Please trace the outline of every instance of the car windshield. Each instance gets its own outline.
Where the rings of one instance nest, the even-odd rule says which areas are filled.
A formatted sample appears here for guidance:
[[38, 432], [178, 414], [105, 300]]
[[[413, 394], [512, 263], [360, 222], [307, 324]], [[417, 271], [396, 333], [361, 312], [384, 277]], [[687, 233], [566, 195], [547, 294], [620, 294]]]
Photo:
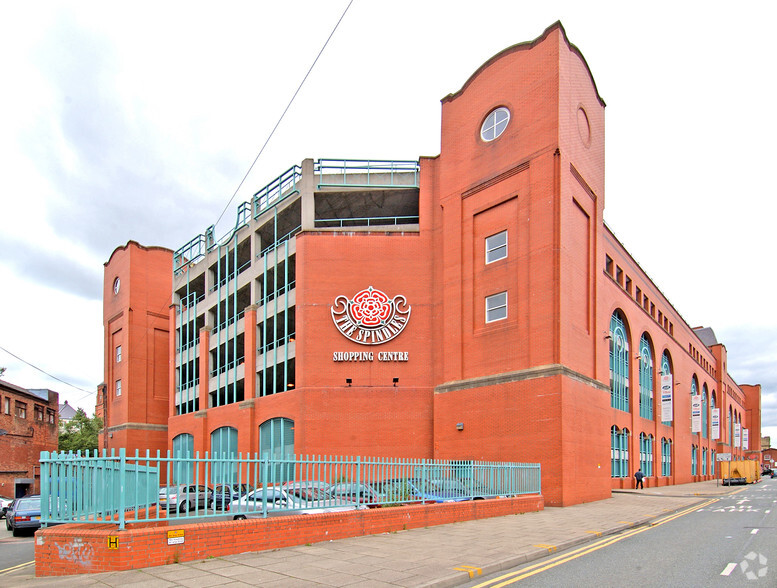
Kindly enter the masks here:
[[40, 510], [40, 504], [41, 506], [40, 498], [29, 498], [25, 499], [20, 499], [17, 505], [16, 510], [21, 511], [31, 511]]
[[466, 492], [466, 490], [461, 483], [455, 480], [431, 480], [429, 483], [429, 488], [433, 490], [439, 491], [454, 492]]

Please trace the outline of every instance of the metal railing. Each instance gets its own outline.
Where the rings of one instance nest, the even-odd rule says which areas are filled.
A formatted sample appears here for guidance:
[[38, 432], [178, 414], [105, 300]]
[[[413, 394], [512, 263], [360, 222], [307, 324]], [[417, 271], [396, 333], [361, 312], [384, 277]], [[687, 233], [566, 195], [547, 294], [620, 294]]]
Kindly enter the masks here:
[[420, 166], [418, 161], [406, 160], [395, 161], [387, 160], [331, 159], [318, 159], [314, 164], [314, 173], [318, 173], [318, 187], [325, 187], [419, 187]]
[[230, 454], [173, 456], [172, 452], [127, 456], [123, 447], [118, 454], [41, 453], [41, 521], [44, 526], [55, 523], [118, 524], [122, 530], [127, 523], [210, 518], [231, 519], [274, 516], [304, 512], [326, 512], [419, 503], [452, 502], [541, 493], [540, 465], [502, 462], [315, 456], [283, 456]]
[[316, 219], [313, 224], [318, 228], [329, 228], [333, 227], [338, 228], [350, 227], [395, 226], [415, 224], [419, 224], [419, 216], [398, 216], [396, 217], [363, 217], [359, 218], [355, 217], [351, 218], [333, 219]]

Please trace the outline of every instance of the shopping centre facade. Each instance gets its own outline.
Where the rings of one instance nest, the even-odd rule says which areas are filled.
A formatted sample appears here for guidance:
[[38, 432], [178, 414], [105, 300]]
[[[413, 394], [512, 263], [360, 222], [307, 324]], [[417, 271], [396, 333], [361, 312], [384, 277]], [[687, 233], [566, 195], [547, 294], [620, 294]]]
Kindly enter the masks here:
[[441, 154], [412, 162], [308, 159], [286, 171], [238, 208], [235, 230], [218, 240], [211, 227], [175, 252], [132, 242], [117, 249], [105, 265], [105, 385], [99, 394], [98, 411], [106, 420], [103, 446], [193, 452], [387, 456], [542, 463], [544, 504], [563, 506], [610, 497], [611, 489], [632, 486], [634, 472], [641, 467], [652, 486], [714, 478], [717, 455], [757, 459], [760, 449], [760, 385], [738, 385], [727, 373], [726, 349], [709, 329], [691, 328], [604, 223], [605, 106], [584, 58], [557, 22], [534, 41], [509, 47], [484, 63], [458, 91], [442, 99]]

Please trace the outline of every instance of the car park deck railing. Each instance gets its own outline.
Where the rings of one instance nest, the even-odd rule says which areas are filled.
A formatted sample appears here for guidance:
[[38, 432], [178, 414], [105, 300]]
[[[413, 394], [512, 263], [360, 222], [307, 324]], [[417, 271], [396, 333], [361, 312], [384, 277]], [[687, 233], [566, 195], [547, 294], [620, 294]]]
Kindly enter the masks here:
[[541, 493], [540, 465], [523, 463], [323, 456], [277, 456], [220, 452], [216, 454], [151, 454], [128, 456], [122, 448], [118, 453], [41, 453], [41, 521], [44, 526], [56, 523], [87, 523], [118, 524], [122, 530], [127, 523], [195, 519], [261, 517], [419, 503], [450, 502]]

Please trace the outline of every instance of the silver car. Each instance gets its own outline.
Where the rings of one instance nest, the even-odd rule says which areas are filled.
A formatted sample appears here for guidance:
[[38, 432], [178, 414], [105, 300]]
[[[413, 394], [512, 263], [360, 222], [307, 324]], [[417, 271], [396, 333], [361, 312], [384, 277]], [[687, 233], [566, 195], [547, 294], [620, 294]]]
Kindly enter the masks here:
[[331, 486], [323, 482], [315, 481], [304, 481], [302, 482], [292, 482], [279, 486], [270, 486], [266, 488], [258, 488], [246, 496], [232, 502], [229, 509], [233, 516], [234, 521], [249, 518], [261, 518], [265, 509], [268, 516], [340, 512], [367, 508], [351, 500], [335, 497], [330, 490]]

